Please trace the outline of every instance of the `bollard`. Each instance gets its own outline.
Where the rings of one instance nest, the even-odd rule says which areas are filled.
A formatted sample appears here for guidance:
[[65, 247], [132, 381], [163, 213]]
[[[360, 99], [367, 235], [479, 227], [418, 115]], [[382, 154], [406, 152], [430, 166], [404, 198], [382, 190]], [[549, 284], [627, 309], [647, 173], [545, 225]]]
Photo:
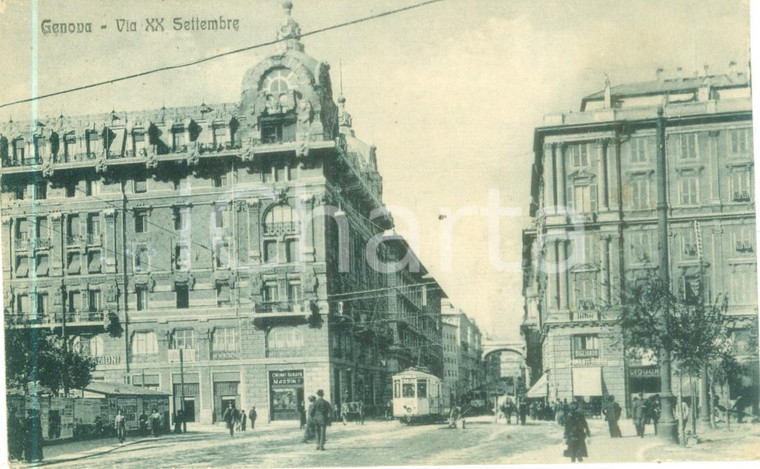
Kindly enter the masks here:
[[466, 421], [464, 420], [462, 420], [462, 429], [465, 429], [466, 427]]

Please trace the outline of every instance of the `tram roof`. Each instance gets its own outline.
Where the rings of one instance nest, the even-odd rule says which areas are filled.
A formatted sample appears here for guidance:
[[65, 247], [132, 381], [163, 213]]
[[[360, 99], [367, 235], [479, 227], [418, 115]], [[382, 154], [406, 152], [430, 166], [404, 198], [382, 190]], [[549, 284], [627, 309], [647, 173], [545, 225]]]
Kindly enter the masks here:
[[438, 379], [436, 376], [424, 370], [411, 368], [398, 373], [392, 377], [397, 378], [433, 378]]

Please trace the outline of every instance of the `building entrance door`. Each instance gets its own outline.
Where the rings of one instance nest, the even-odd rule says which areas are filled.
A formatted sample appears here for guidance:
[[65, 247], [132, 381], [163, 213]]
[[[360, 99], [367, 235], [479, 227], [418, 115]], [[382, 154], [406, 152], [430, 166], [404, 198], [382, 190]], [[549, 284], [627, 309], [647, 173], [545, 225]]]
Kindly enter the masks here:
[[186, 417], [185, 422], [195, 422], [195, 398], [184, 398], [184, 414]]
[[282, 371], [270, 371], [270, 420], [299, 420], [300, 416], [299, 409], [303, 402], [304, 391], [303, 386], [303, 370], [286, 370]]

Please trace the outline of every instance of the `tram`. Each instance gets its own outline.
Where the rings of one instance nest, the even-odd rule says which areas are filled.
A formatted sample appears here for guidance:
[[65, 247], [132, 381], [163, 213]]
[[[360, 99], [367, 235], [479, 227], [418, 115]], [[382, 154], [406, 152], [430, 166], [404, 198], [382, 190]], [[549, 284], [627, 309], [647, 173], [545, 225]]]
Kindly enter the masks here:
[[402, 423], [410, 424], [415, 423], [440, 422], [447, 417], [443, 393], [442, 380], [423, 369], [412, 367], [393, 376], [393, 415]]

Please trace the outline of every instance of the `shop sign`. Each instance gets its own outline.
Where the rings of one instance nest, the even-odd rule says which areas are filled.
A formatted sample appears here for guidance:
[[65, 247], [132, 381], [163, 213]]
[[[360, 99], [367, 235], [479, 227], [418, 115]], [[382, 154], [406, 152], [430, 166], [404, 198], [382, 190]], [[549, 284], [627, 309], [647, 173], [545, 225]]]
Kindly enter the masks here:
[[643, 367], [633, 367], [629, 368], [629, 376], [633, 378], [641, 378], [660, 377], [660, 368], [657, 366], [645, 366]]
[[270, 371], [270, 386], [275, 387], [282, 387], [303, 386], [304, 381], [303, 370], [288, 370], [284, 371]]
[[121, 356], [117, 355], [107, 355], [103, 356], [97, 356], [93, 357], [97, 365], [116, 365], [120, 364]]
[[599, 349], [577, 349], [573, 351], [573, 358], [580, 359], [599, 358]]
[[600, 366], [605, 365], [596, 358], [586, 358], [584, 359], [574, 359], [569, 361], [569, 365], [573, 367], [579, 367]]

